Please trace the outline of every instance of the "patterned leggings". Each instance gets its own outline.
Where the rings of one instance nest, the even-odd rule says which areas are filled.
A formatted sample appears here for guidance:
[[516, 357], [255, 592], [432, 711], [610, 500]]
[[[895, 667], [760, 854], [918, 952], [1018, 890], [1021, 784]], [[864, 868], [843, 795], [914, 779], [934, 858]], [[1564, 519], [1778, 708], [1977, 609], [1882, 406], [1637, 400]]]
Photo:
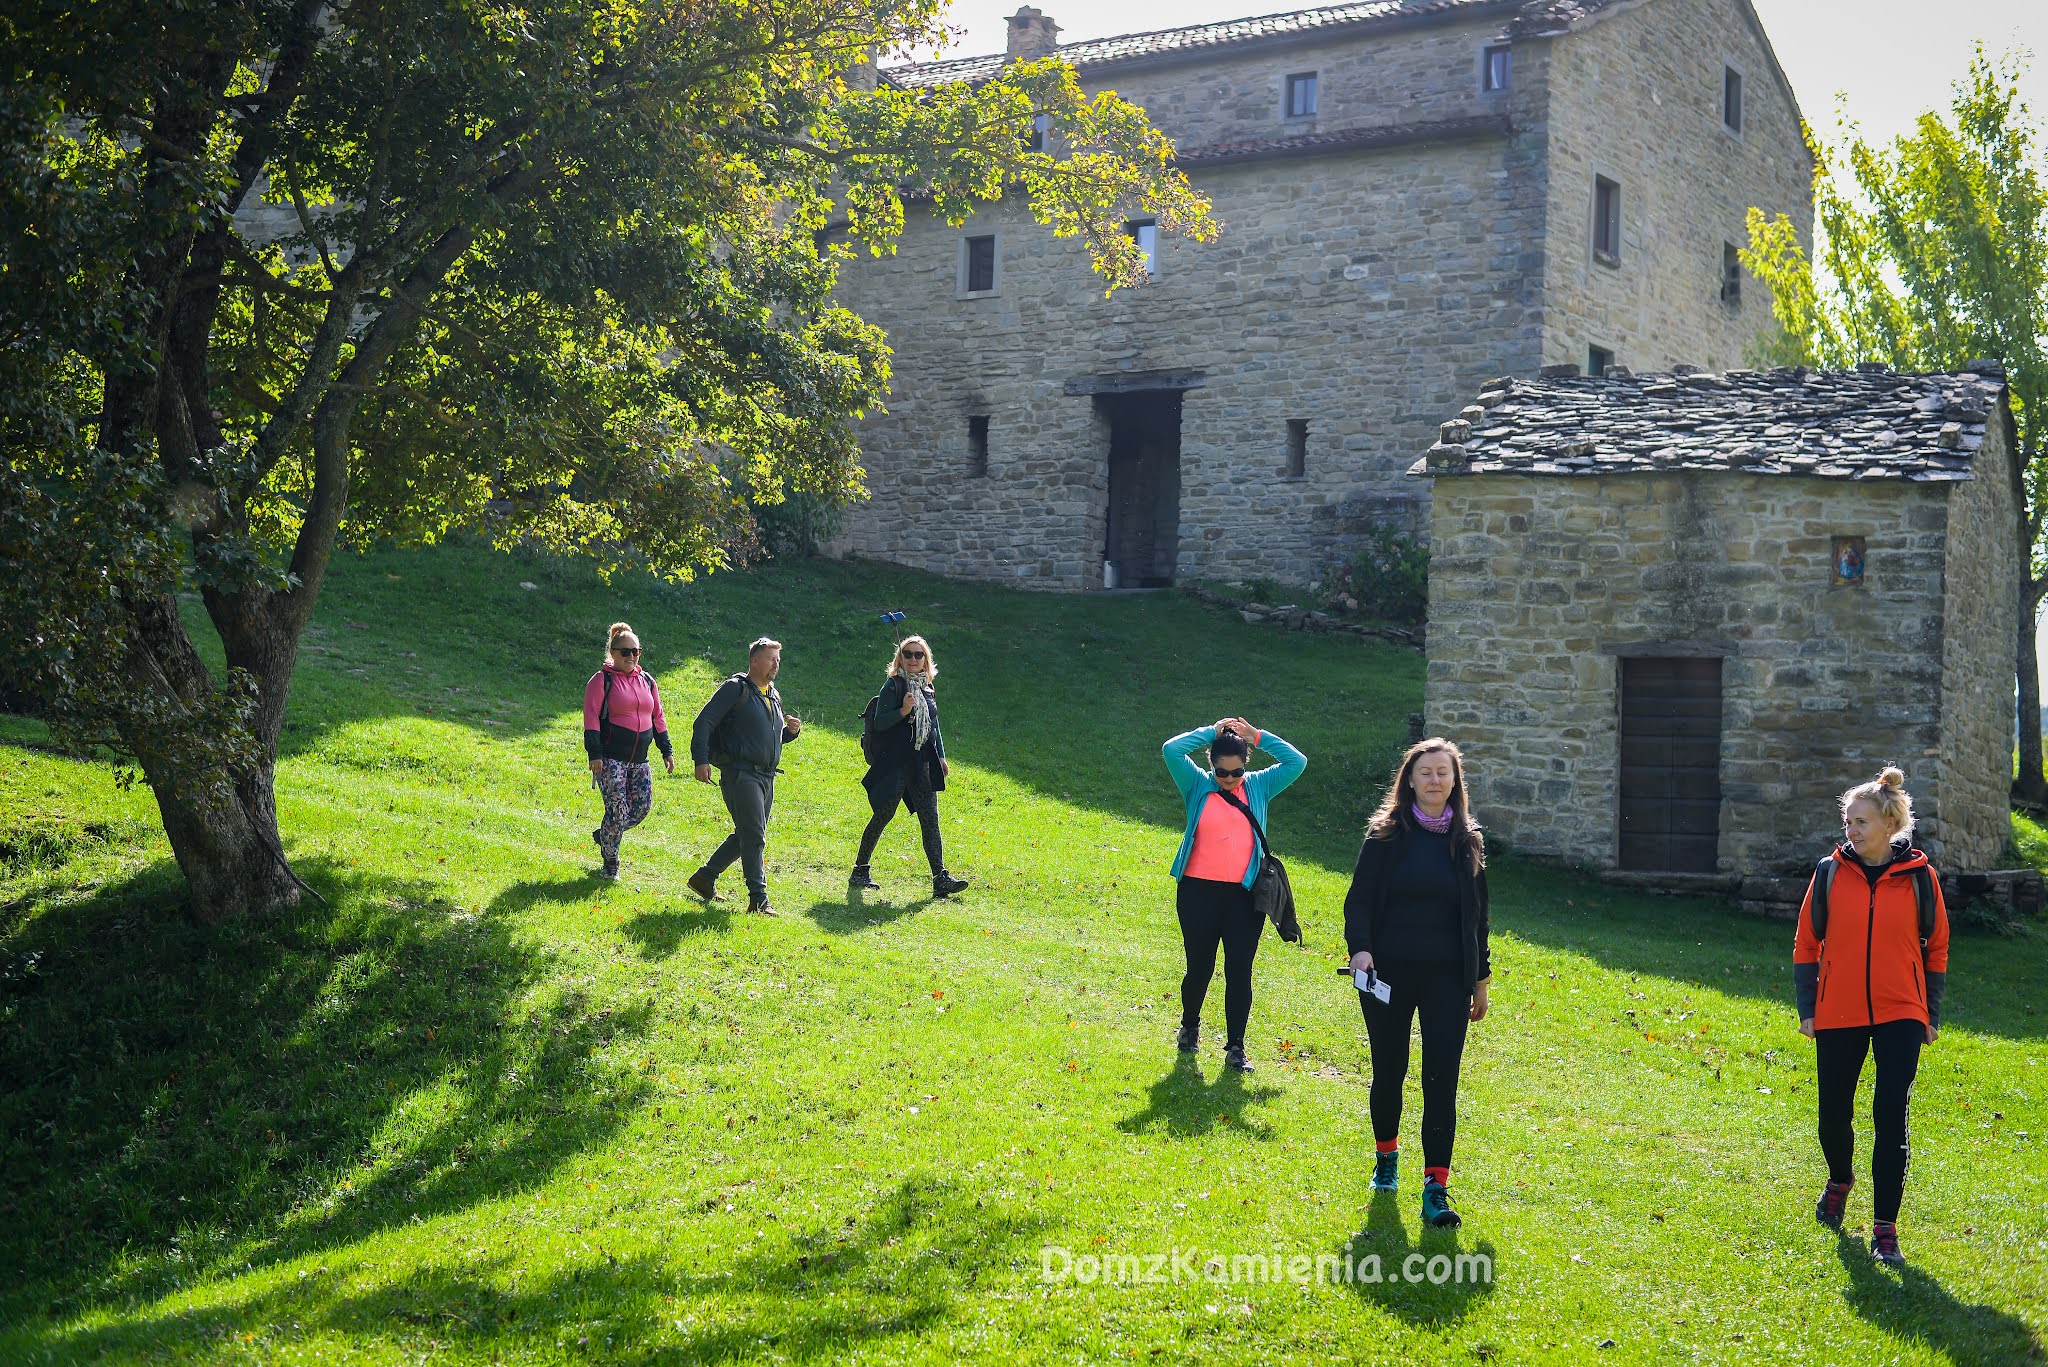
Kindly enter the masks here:
[[651, 765], [647, 763], [632, 764], [606, 757], [597, 780], [604, 802], [604, 817], [597, 834], [601, 852], [607, 860], [616, 859], [624, 832], [641, 823], [650, 811], [652, 798]]

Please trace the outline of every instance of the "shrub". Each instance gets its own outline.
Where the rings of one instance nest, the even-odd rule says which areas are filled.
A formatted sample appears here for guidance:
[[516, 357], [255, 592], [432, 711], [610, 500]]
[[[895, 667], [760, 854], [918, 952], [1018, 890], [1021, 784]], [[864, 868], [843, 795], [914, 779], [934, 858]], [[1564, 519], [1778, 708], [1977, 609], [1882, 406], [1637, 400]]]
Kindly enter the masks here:
[[1421, 624], [1427, 613], [1429, 548], [1404, 532], [1383, 526], [1370, 531], [1361, 550], [1329, 576], [1327, 591], [1332, 596], [1352, 599], [1362, 615], [1398, 622]]

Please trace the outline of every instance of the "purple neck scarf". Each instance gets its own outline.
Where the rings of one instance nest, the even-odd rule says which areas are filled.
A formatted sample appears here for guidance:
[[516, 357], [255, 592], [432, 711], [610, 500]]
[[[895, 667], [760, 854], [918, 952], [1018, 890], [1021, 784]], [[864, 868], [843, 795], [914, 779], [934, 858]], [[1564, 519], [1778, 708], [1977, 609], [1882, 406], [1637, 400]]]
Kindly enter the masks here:
[[1419, 826], [1426, 830], [1439, 834], [1447, 833], [1450, 829], [1453, 818], [1453, 809], [1447, 804], [1439, 815], [1435, 818], [1428, 817], [1419, 805], [1411, 802], [1411, 814]]

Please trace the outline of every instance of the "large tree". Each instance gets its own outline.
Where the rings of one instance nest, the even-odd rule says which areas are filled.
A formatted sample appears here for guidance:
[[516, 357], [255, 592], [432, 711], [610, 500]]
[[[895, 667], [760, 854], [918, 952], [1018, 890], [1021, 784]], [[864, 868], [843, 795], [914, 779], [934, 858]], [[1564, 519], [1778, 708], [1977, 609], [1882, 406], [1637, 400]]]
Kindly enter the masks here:
[[[675, 577], [717, 566], [749, 522], [749, 501], [859, 495], [854, 420], [887, 391], [886, 338], [831, 300], [835, 261], [851, 250], [888, 250], [912, 197], [952, 222], [1006, 194], [1085, 247], [1109, 287], [1139, 282], [1143, 270], [1122, 225], [1138, 212], [1199, 238], [1214, 226], [1142, 111], [1110, 95], [1086, 96], [1063, 62], [1012, 63], [982, 83], [906, 91], [875, 77], [874, 59], [945, 39], [939, 0], [230, 0], [25, 0], [0, 14], [0, 252], [0, 672], [42, 700], [61, 735], [111, 747], [152, 788], [198, 914], [211, 918], [273, 912], [301, 894], [278, 837], [274, 761], [296, 654], [336, 546], [378, 539], [425, 543], [465, 525]], [[191, 636], [180, 596], [197, 597], [225, 670]], [[1056, 137], [1028, 141], [1035, 115], [1049, 114]]]
[[1980, 49], [1948, 112], [1922, 114], [1913, 131], [1882, 147], [1852, 136], [1845, 154], [1853, 186], [1835, 179], [1842, 158], [1807, 133], [1819, 166], [1816, 190], [1818, 271], [1788, 220], [1750, 211], [1750, 243], [1742, 261], [1770, 287], [1781, 332], [1765, 346], [1765, 361], [1843, 367], [1870, 360], [1913, 371], [1956, 371], [1972, 360], [1997, 359], [2006, 368], [2018, 430], [2016, 496], [2025, 555], [2016, 633], [2020, 747], [2014, 797], [2034, 805], [2048, 804], [2048, 778], [2044, 778], [2037, 621], [2048, 586], [2048, 352], [2048, 166], [2043, 163], [2041, 130], [2017, 92], [2018, 60], [1993, 63]]

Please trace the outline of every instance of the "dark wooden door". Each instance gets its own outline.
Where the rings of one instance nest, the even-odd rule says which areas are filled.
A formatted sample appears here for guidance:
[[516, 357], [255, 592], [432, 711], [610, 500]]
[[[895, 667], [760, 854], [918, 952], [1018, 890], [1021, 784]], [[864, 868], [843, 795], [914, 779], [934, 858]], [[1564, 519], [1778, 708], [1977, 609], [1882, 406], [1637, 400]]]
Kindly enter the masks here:
[[1143, 391], [1110, 397], [1103, 401], [1110, 423], [1106, 557], [1116, 563], [1124, 587], [1163, 587], [1173, 583], [1178, 547], [1180, 391]]
[[1716, 872], [1721, 791], [1719, 777], [1722, 719], [1721, 660], [1717, 658], [1632, 658], [1620, 660], [1620, 867], [1631, 871]]

